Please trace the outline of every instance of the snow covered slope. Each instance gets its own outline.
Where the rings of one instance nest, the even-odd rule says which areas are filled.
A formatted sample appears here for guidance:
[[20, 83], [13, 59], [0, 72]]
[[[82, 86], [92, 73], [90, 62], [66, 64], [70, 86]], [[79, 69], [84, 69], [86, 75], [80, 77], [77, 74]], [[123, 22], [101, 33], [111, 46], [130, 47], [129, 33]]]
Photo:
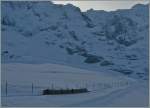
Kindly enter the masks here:
[[[75, 68], [69, 66], [54, 64], [28, 64], [12, 63], [7, 64], [2, 64], [2, 70], [2, 96], [1, 98], [2, 106], [9, 107], [43, 107], [47, 106], [48, 107], [52, 106], [52, 107], [56, 106], [58, 107], [63, 106], [67, 107], [74, 106], [74, 107], [78, 106], [86, 106], [84, 107], [90, 106], [94, 107], [95, 106], [109, 106], [113, 107], [118, 106], [122, 107], [123, 106], [127, 106], [131, 107], [132, 106], [137, 107], [144, 106], [148, 106], [148, 87], [145, 82], [136, 80], [131, 78], [126, 77], [121, 74], [112, 74], [104, 72], [98, 72]], [[49, 88], [52, 88], [52, 83], [54, 89], [78, 88], [86, 87], [90, 92], [78, 94], [60, 95], [51, 95], [47, 96], [42, 94], [42, 90]], [[6, 93], [6, 79], [7, 81], [7, 96]], [[33, 85], [33, 92], [32, 89], [32, 83]]]
[[70, 4], [66, 5], [57, 5], [50, 2], [33, 2], [29, 1], [21, 2], [4, 1], [0, 4], [2, 5], [1, 12], [2, 20], [1, 18], [2, 26], [2, 63], [29, 63], [33, 64], [50, 63], [56, 63], [74, 66], [76, 67], [85, 68], [92, 70], [99, 70], [103, 71], [107, 70], [107, 72], [115, 71], [129, 76], [146, 80], [148, 79], [148, 26], [148, 5], [136, 5], [131, 9], [114, 11], [110, 12], [90, 10], [86, 12], [81, 12], [80, 9]]

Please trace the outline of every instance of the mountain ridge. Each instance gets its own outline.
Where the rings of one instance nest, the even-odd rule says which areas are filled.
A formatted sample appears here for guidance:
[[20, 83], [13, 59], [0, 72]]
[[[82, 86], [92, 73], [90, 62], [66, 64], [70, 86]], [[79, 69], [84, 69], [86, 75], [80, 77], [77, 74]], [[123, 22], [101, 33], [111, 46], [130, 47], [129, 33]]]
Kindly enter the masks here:
[[2, 63], [12, 63], [16, 62], [25, 63], [36, 63], [61, 62], [70, 65], [84, 67], [95, 68], [99, 70], [105, 69], [109, 71], [116, 71], [127, 75], [144, 79], [148, 78], [148, 38], [148, 26], [149, 28], [148, 19], [148, 5], [136, 5], [131, 9], [120, 10], [111, 12], [104, 12], [91, 10], [86, 12], [83, 12], [78, 8], [70, 4], [68, 5], [57, 5], [50, 2], [14, 2], [9, 1], [5, 2], [2, 2], [2, 17], [1, 21], [2, 29], [2, 49], [1, 51]]

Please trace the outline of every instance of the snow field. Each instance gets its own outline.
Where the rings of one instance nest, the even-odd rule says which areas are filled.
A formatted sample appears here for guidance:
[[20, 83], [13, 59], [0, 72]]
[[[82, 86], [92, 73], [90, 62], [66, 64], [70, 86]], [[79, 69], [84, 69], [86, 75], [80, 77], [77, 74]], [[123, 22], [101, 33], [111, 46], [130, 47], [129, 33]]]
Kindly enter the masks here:
[[[2, 64], [2, 76], [3, 74], [2, 83], [2, 104], [5, 106], [58, 106], [64, 106], [88, 100], [94, 98], [106, 95], [114, 91], [124, 89], [130, 86], [134, 83], [134, 80], [128, 78], [123, 76], [117, 76], [116, 78], [116, 75], [113, 76], [103, 72], [97, 72], [93, 71], [93, 72], [81, 69], [79, 69], [67, 66], [55, 64], [21, 64], [18, 63], [14, 64]], [[79, 94], [63, 95], [46, 96], [42, 96], [42, 90], [49, 88], [57, 89], [78, 88], [83, 88], [85, 87], [91, 92]], [[29, 98], [33, 98], [33, 103], [31, 103], [27, 100], [25, 100]], [[7, 82], [7, 95], [6, 92], [6, 80]], [[45, 99], [47, 103], [44, 102]], [[12, 104], [15, 103], [14, 105]]]

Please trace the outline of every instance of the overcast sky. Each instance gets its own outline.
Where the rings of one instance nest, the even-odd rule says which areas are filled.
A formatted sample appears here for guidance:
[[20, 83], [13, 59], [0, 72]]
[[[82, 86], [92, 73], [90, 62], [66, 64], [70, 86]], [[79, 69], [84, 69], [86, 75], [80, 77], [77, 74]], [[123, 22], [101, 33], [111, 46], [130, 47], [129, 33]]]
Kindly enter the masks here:
[[103, 0], [99, 1], [98, 0], [96, 1], [97, 0], [93, 1], [92, 0], [86, 1], [81, 0], [83, 1], [79, 0], [79, 1], [76, 0], [72, 1], [68, 0], [70, 1], [60, 1], [56, 0], [58, 1], [53, 1], [53, 3], [58, 4], [65, 4], [70, 3], [78, 7], [83, 11], [85, 11], [92, 8], [95, 10], [101, 10], [112, 11], [118, 9], [128, 9], [132, 7], [134, 5], [139, 3], [144, 4], [150, 3], [149, 2], [149, 0], [105, 0], [101, 1]]

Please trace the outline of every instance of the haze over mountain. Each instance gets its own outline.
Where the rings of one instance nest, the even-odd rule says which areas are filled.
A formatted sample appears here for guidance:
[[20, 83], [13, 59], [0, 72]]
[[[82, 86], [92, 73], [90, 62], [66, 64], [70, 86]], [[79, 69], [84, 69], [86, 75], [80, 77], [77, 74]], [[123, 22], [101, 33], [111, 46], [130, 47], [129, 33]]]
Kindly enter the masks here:
[[3, 1], [1, 5], [2, 41], [1, 40], [2, 46], [1, 54], [2, 59], [2, 63], [29, 63], [33, 64], [38, 63], [40, 64], [45, 63], [56, 63], [68, 65], [96, 70], [109, 72], [114, 71], [137, 78], [144, 79], [144, 80], [148, 79], [148, 52], [149, 30], [148, 32], [149, 26], [148, 20], [149, 16], [148, 14], [149, 9], [147, 5], [138, 4], [130, 9], [114, 11], [110, 12], [89, 10], [86, 12], [81, 12], [79, 8], [74, 6], [70, 4], [66, 5], [57, 5], [50, 2], [34, 2], [28, 1], [22, 2], [13, 2]]

